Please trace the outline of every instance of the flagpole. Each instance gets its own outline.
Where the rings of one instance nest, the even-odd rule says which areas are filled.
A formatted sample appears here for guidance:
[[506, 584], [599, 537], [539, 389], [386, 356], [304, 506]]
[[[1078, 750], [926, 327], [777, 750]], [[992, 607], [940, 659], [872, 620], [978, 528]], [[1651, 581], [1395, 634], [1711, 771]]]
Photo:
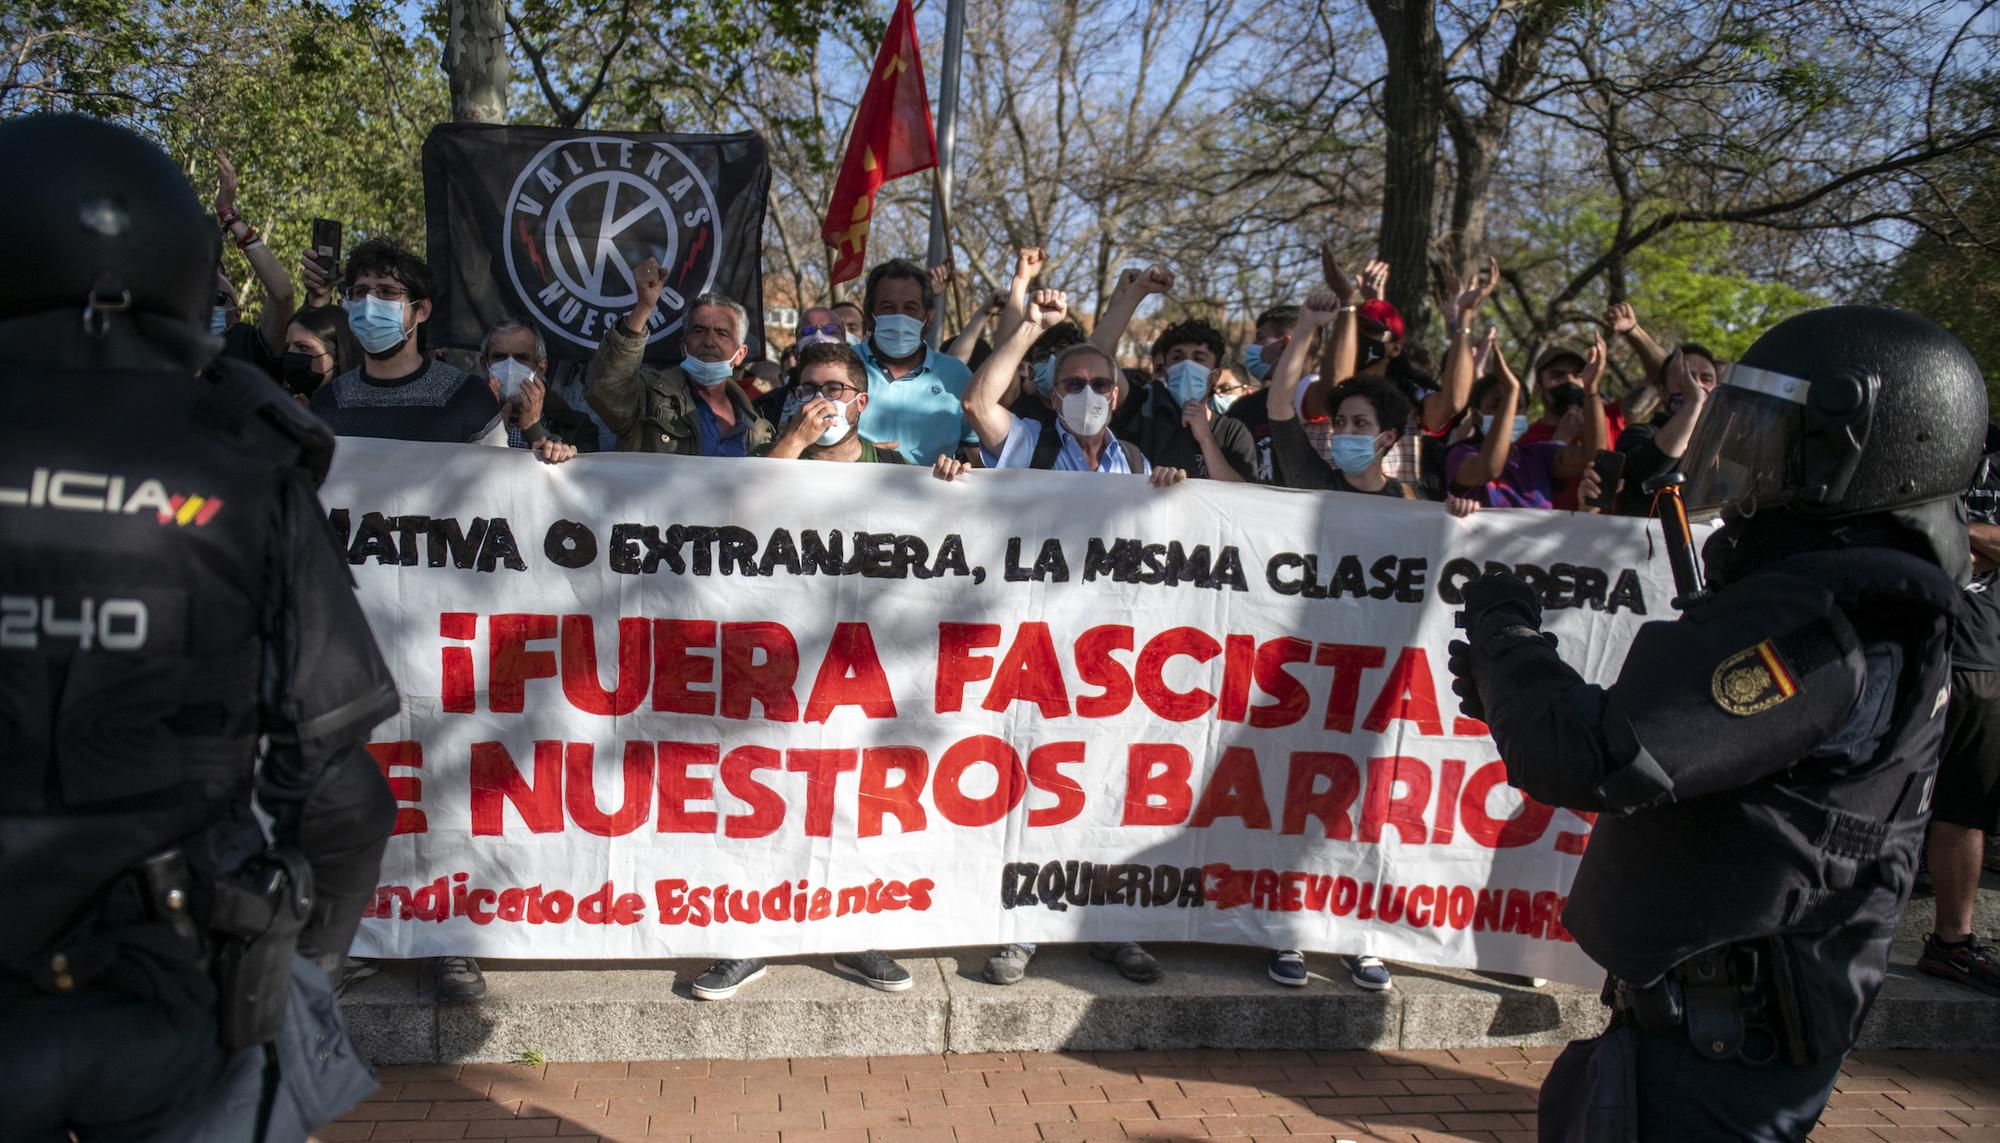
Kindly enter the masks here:
[[[934, 266], [950, 260], [949, 218], [961, 58], [964, 33], [964, 0], [947, 0], [944, 53], [936, 128], [938, 162], [934, 172], [931, 218], [927, 263]], [[935, 339], [942, 322], [943, 305], [934, 308], [931, 331]]]

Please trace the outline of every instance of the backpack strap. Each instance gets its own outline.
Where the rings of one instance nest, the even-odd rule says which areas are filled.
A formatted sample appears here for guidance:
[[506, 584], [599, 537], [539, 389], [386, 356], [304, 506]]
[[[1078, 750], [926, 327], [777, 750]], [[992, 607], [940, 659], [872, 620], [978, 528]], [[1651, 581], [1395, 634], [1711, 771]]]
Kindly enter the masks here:
[[1138, 446], [1133, 442], [1125, 440], [1119, 440], [1119, 444], [1124, 453], [1131, 474], [1144, 474], [1146, 461]]
[[1059, 427], [1052, 421], [1042, 425], [1028, 468], [1039, 470], [1052, 470], [1061, 450], [1061, 439]]

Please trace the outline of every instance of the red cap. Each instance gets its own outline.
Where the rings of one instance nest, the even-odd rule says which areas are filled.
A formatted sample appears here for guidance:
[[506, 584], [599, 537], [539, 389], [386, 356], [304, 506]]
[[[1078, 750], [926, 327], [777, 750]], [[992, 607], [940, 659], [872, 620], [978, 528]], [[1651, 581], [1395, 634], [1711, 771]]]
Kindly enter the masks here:
[[1358, 308], [1357, 315], [1363, 322], [1367, 322], [1377, 328], [1386, 329], [1395, 340], [1402, 340], [1405, 335], [1405, 324], [1402, 314], [1390, 303], [1382, 298], [1363, 302]]

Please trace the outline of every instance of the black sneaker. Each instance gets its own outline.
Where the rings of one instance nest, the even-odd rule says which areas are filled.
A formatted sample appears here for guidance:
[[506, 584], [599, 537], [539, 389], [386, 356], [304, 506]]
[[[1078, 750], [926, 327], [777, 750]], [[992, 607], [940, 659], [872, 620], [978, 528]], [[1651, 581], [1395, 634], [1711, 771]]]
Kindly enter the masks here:
[[912, 976], [894, 960], [881, 952], [871, 950], [835, 956], [833, 961], [836, 968], [880, 990], [894, 992], [907, 990], [913, 986]]
[[759, 959], [719, 960], [691, 982], [690, 989], [695, 998], [702, 1000], [720, 1000], [730, 998], [742, 986], [763, 977], [766, 971], [766, 961]]
[[1156, 959], [1137, 943], [1098, 942], [1091, 945], [1092, 958], [1114, 965], [1122, 976], [1131, 981], [1139, 983], [1151, 983], [1160, 979], [1164, 974]]
[[486, 981], [475, 959], [461, 956], [439, 957], [435, 963], [438, 999], [447, 1002], [461, 1002], [479, 999], [486, 994]]
[[1962, 941], [1949, 944], [1942, 942], [1933, 933], [1926, 936], [1922, 953], [1915, 966], [1922, 973], [1962, 984], [1989, 995], [2000, 996], [2000, 962], [1996, 962], [1990, 949], [1979, 945], [1969, 936]]

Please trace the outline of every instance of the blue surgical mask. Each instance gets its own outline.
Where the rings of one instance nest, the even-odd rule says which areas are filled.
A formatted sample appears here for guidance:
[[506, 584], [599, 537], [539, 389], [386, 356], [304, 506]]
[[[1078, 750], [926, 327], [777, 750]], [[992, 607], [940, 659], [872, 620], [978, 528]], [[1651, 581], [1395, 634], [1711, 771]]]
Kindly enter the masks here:
[[1330, 438], [1329, 451], [1331, 461], [1347, 475], [1357, 475], [1365, 471], [1376, 461], [1378, 454], [1376, 437], [1362, 434], [1335, 434]]
[[402, 301], [389, 301], [371, 296], [347, 302], [350, 329], [363, 349], [372, 354], [382, 354], [394, 349], [408, 339], [409, 334], [404, 327], [406, 303]]
[[211, 319], [209, 325], [209, 332], [214, 336], [223, 336], [229, 326], [227, 311], [224, 307], [217, 306], [212, 308]]
[[1265, 362], [1262, 355], [1263, 347], [1255, 342], [1245, 347], [1243, 355], [1245, 365], [1249, 373], [1258, 380], [1267, 380], [1273, 364]]
[[1183, 360], [1168, 367], [1165, 379], [1166, 388], [1176, 403], [1181, 404], [1200, 399], [1207, 390], [1210, 367], [1193, 360]]
[[1053, 357], [1049, 357], [1033, 366], [1031, 373], [1034, 385], [1039, 394], [1045, 399], [1049, 397], [1053, 391]]
[[682, 370], [695, 382], [705, 388], [712, 388], [726, 382], [733, 374], [733, 368], [727, 360], [712, 362], [703, 361], [691, 355], [685, 355], [681, 364]]
[[924, 324], [917, 319], [903, 315], [890, 314], [876, 317], [872, 339], [879, 352], [894, 361], [914, 356], [923, 345]]
[[1217, 414], [1224, 414], [1239, 399], [1239, 395], [1230, 395], [1212, 394], [1209, 399], [1210, 408]]
[[[1516, 441], [1526, 432], [1530, 424], [1530, 418], [1524, 414], [1514, 416], [1511, 434], [1508, 440]], [[1493, 419], [1492, 415], [1481, 415], [1481, 427], [1482, 435], [1491, 433]]]

